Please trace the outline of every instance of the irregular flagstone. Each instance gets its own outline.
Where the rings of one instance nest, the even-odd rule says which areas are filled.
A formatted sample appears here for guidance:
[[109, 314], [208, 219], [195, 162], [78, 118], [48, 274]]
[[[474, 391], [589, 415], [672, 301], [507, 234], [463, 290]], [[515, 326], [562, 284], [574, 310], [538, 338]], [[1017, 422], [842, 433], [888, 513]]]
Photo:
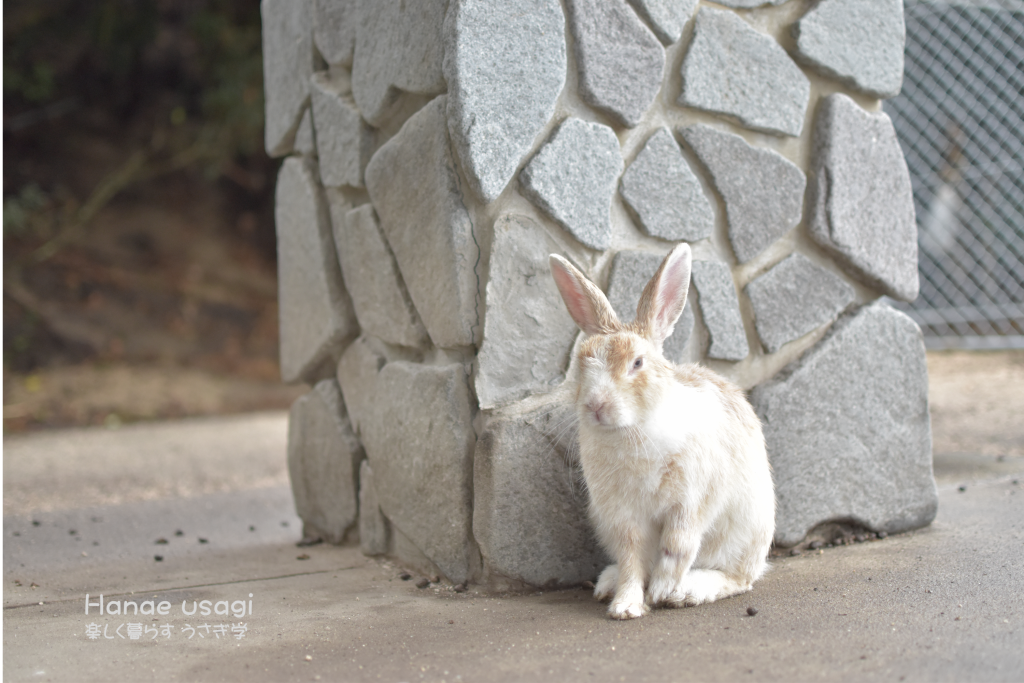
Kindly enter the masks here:
[[372, 415], [376, 400], [378, 374], [388, 361], [372, 338], [362, 335], [350, 344], [340, 358], [337, 369], [337, 378], [354, 432], [362, 439], [363, 426]]
[[[617, 252], [612, 263], [608, 287], [606, 293], [609, 301], [623, 323], [629, 323], [635, 320], [636, 312], [641, 294], [647, 283], [655, 274], [665, 255], [643, 251], [624, 250]], [[693, 304], [688, 304], [684, 308], [672, 334], [663, 342], [663, 354], [667, 359], [678, 364], [689, 360], [685, 355], [685, 348], [694, 326]]]
[[595, 578], [608, 562], [595, 537], [586, 516], [587, 497], [580, 476], [546, 435], [545, 418], [555, 405], [549, 404], [526, 414], [511, 414], [492, 417], [478, 443], [474, 459], [474, 505], [473, 530], [488, 572], [536, 586], [558, 587], [575, 585]]
[[451, 0], [444, 24], [445, 53], [443, 67], [448, 86], [448, 127], [469, 185], [487, 203], [494, 201], [513, 178], [521, 160], [530, 150], [536, 137], [553, 115], [557, 99], [565, 84], [566, 72], [566, 51], [563, 14], [558, 0], [523, 0], [513, 3], [478, 0]]
[[698, 4], [698, 0], [629, 0], [640, 17], [646, 21], [660, 41], [667, 46], [680, 39], [685, 24], [693, 14]]
[[300, 119], [300, 123], [295, 135], [292, 151], [298, 154], [307, 155], [315, 155], [317, 151], [313, 124], [312, 119], [311, 108], [307, 107], [304, 111]]
[[756, 329], [768, 352], [773, 353], [785, 344], [835, 320], [842, 311], [854, 301], [855, 295], [853, 287], [836, 275], [814, 264], [804, 256], [794, 253], [746, 286], [746, 291], [754, 310]]
[[869, 95], [881, 98], [888, 98], [899, 94], [902, 85], [906, 34], [902, 0], [824, 0], [805, 15], [794, 27], [797, 56], [828, 76], [834, 77]]
[[827, 337], [769, 382], [753, 389], [751, 401], [762, 420], [776, 486], [776, 543], [785, 546], [798, 544], [813, 527], [827, 521], [855, 521], [874, 531], [901, 532], [931, 523], [937, 511], [937, 492], [933, 477], [925, 350], [920, 331], [912, 319], [882, 303], [875, 303], [841, 319]]
[[363, 187], [363, 171], [370, 157], [373, 141], [371, 129], [362, 119], [347, 88], [347, 83], [337, 79], [331, 79], [327, 73], [317, 73], [312, 76], [312, 108], [316, 134], [316, 144], [321, 182], [328, 187], [346, 185], [354, 187]]
[[650, 137], [637, 157], [624, 173], [620, 182], [620, 193], [626, 202], [638, 216], [641, 227], [652, 236], [668, 240], [693, 242], [709, 237], [714, 227], [714, 215], [710, 202], [704, 194], [699, 181], [691, 169], [674, 138], [667, 128], [660, 128]]
[[400, 92], [432, 95], [444, 92], [445, 84], [442, 68], [444, 50], [442, 35], [446, 0], [376, 0], [360, 2], [357, 14], [356, 39], [352, 67], [352, 89], [354, 98], [364, 118], [375, 127], [385, 125], [400, 103]]
[[313, 40], [322, 57], [329, 65], [351, 66], [355, 45], [359, 0], [313, 0]]
[[368, 461], [364, 459], [360, 466], [359, 489], [359, 530], [360, 546], [363, 553], [370, 556], [387, 554], [389, 547], [389, 523], [381, 512], [373, 480], [373, 473]]
[[461, 365], [429, 366], [401, 361], [386, 363], [376, 377], [372, 403], [360, 419], [360, 433], [373, 474], [374, 485], [381, 509], [392, 524], [413, 542], [455, 584], [471, 578], [480, 561], [471, 535], [473, 454], [476, 440], [472, 424], [473, 411], [467, 376]]
[[427, 576], [440, 576], [445, 573], [419, 549], [414, 542], [396, 526], [389, 524], [389, 542], [388, 555], [397, 559], [400, 564], [412, 572]]
[[694, 260], [692, 266], [692, 283], [698, 294], [698, 299], [703, 321], [711, 340], [707, 354], [708, 358], [733, 361], [743, 360], [749, 353], [749, 346], [739, 308], [738, 298], [729, 266], [722, 262]]
[[381, 231], [372, 205], [368, 204], [352, 209], [345, 203], [331, 201], [331, 208], [334, 236], [343, 277], [361, 328], [366, 332], [392, 344], [414, 347], [423, 345], [428, 341], [428, 337], [401, 278], [394, 258]]
[[774, 151], [752, 146], [737, 135], [720, 131], [705, 125], [694, 125], [681, 130], [684, 139], [707, 169], [716, 188], [724, 201], [730, 242], [740, 263], [749, 261], [801, 221], [806, 177], [800, 168]]
[[423, 571], [439, 572], [455, 583], [476, 577], [479, 570], [479, 553], [471, 537], [472, 455], [476, 441], [472, 425], [473, 407], [465, 370], [461, 365], [430, 366], [404, 361], [387, 361], [378, 341], [364, 335], [350, 345], [338, 364], [338, 378], [354, 430], [363, 443], [372, 475], [370, 489], [383, 518], [373, 522], [372, 549], [383, 552]]
[[716, 0], [717, 4], [737, 9], [750, 9], [765, 6], [773, 6], [782, 4], [789, 0]]
[[641, 21], [624, 0], [566, 0], [570, 28], [574, 41], [574, 49], [579, 75], [579, 92], [583, 101], [605, 113], [618, 123], [628, 127], [635, 127], [653, 102], [660, 88], [665, 59], [664, 49], [652, 32]]
[[520, 176], [524, 194], [559, 223], [584, 245], [597, 250], [607, 249], [611, 242], [611, 204], [616, 180], [623, 170], [623, 163], [617, 138], [610, 127], [570, 117], [558, 127], [537, 154], [523, 170]]
[[290, 0], [261, 0], [265, 111], [265, 149], [270, 156], [282, 156], [291, 152], [301, 117], [309, 102], [309, 79], [314, 69], [314, 54], [307, 16], [307, 3]]
[[358, 327], [349, 297], [344, 287], [336, 255], [327, 206], [316, 178], [316, 172], [309, 160], [293, 157], [285, 160], [279, 173], [275, 197], [275, 219], [277, 231], [281, 374], [285, 382], [318, 380], [332, 371], [327, 364], [335, 360], [348, 340], [357, 333]]
[[404, 123], [400, 131], [375, 153], [365, 172], [367, 189], [412, 300], [433, 342], [440, 347], [468, 346], [474, 343], [477, 323], [477, 268], [479, 253], [470, 218], [462, 199], [458, 177], [452, 157], [445, 117], [446, 97], [440, 95]]
[[909, 171], [891, 121], [884, 112], [867, 113], [846, 95], [833, 94], [820, 103], [815, 126], [811, 165], [815, 180], [810, 189], [811, 214], [809, 224], [811, 237], [837, 259], [838, 263], [853, 275], [896, 299], [912, 302], [919, 293], [917, 228]]
[[481, 408], [488, 409], [540, 392], [548, 392], [563, 381], [577, 330], [562, 301], [550, 273], [549, 254], [563, 251], [532, 219], [518, 215], [504, 215], [495, 222], [490, 262], [490, 275], [486, 290], [487, 302], [483, 341], [479, 355], [475, 387]]
[[320, 538], [331, 543], [340, 544], [357, 519], [357, 472], [364, 455], [362, 447], [352, 431], [336, 380], [328, 379], [317, 383], [313, 390], [295, 401], [290, 411], [288, 441], [288, 467], [297, 513], [304, 523], [303, 535], [307, 538]]
[[775, 134], [797, 136], [801, 132], [810, 93], [810, 82], [785, 51], [774, 39], [757, 31], [732, 12], [703, 8], [697, 14], [693, 38], [682, 65], [682, 92], [677, 103], [685, 106], [734, 117], [743, 125], [752, 129]]

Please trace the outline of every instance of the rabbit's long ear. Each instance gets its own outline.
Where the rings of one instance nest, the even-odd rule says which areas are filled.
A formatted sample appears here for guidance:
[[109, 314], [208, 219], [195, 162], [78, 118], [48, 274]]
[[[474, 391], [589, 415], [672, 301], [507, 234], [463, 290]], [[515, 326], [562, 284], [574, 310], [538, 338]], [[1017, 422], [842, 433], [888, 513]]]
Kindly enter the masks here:
[[638, 303], [635, 327], [642, 336], [659, 345], [672, 334], [675, 324], [682, 312], [686, 302], [691, 274], [691, 250], [685, 242], [677, 246], [665, 257], [658, 270], [646, 286]]
[[551, 254], [549, 259], [552, 275], [569, 313], [578, 326], [589, 335], [613, 333], [622, 329], [622, 325], [603, 292], [570, 263], [559, 255]]

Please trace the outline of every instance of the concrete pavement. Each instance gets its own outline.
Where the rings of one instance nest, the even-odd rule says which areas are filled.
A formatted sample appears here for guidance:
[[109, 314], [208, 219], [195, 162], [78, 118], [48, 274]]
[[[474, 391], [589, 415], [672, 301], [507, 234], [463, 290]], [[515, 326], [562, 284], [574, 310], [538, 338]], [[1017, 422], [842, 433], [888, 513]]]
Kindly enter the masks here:
[[[123, 477], [125, 462], [94, 454], [94, 482], [106, 475], [119, 482], [124, 503], [98, 506], [73, 495], [74, 479], [55, 477], [49, 491], [37, 461], [56, 448], [76, 449], [48, 435], [5, 440], [5, 499], [47, 501], [43, 512], [24, 502], [4, 512], [4, 679], [14, 681], [112, 680], [581, 681], [746, 680], [1020, 680], [1024, 659], [1024, 472], [1020, 458], [998, 460], [970, 454], [948, 454], [937, 462], [941, 511], [931, 527], [911, 534], [780, 558], [751, 594], [696, 608], [657, 611], [635, 622], [612, 622], [584, 589], [499, 596], [476, 591], [458, 594], [445, 584], [416, 588], [418, 576], [403, 582], [400, 567], [363, 557], [356, 547], [295, 547], [301, 532], [286, 485], [240, 474], [225, 491], [170, 498], [132, 494], [132, 481], [151, 491], [153, 481]], [[193, 429], [254, 434], [267, 416], [135, 427], [127, 433], [155, 464], [186, 457], [163, 452], [160, 440], [191, 443], [188, 459], [198, 467], [219, 448], [182, 435]], [[85, 614], [86, 593], [94, 601], [169, 603], [167, 615]], [[263, 422], [264, 453], [255, 462], [284, 461], [277, 428]], [[209, 599], [211, 615], [184, 614]], [[141, 623], [139, 639], [131, 640], [127, 624]], [[61, 505], [60, 487], [68, 487], [67, 505]]]

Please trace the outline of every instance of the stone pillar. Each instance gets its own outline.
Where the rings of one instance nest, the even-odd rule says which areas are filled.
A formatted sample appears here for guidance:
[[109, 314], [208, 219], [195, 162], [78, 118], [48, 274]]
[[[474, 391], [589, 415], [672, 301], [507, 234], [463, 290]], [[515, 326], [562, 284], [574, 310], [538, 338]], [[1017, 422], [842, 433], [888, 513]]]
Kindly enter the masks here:
[[904, 32], [901, 0], [698, 0], [263, 0], [268, 152], [283, 158], [277, 193], [283, 379], [316, 387], [293, 408], [289, 458], [297, 509], [311, 531], [338, 542], [357, 529], [366, 554], [384, 554], [455, 581], [561, 587], [594, 578], [605, 560], [586, 521], [587, 497], [574, 460], [571, 353], [578, 336], [548, 273], [547, 254], [563, 254], [604, 288], [624, 319], [630, 319], [642, 286], [674, 243], [688, 241], [695, 256], [691, 301], [665, 353], [676, 362], [702, 362], [746, 388], [764, 424], [779, 500], [776, 543], [796, 545], [817, 525], [834, 520], [892, 533], [928, 524], [936, 513], [923, 342], [914, 323], [877, 299], [913, 300], [917, 293], [916, 225], [906, 164], [880, 100], [900, 91]]

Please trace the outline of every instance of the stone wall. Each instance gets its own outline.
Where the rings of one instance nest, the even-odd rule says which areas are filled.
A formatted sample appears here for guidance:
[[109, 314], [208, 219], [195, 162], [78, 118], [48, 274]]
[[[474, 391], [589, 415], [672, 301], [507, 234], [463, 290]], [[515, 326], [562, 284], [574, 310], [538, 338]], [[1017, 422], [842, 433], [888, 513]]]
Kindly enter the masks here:
[[586, 494], [574, 465], [571, 354], [578, 335], [548, 272], [548, 253], [563, 254], [604, 287], [623, 319], [630, 319], [643, 285], [675, 242], [690, 242], [695, 256], [691, 301], [665, 352], [676, 362], [703, 362], [747, 389], [764, 425], [778, 490], [777, 544], [796, 545], [821, 522], [841, 521], [891, 533], [927, 524], [936, 515], [923, 343], [914, 322], [877, 300], [884, 295], [909, 301], [918, 293], [916, 231], [909, 176], [892, 127], [879, 102], [901, 89], [904, 30], [901, 0], [629, 0], [263, 0], [267, 151], [284, 159], [277, 186], [282, 377], [313, 388], [293, 406], [288, 459], [297, 505], [308, 535], [339, 542], [357, 535], [366, 554], [385, 554], [453, 581], [565, 586], [594, 578], [604, 561], [586, 522]]

